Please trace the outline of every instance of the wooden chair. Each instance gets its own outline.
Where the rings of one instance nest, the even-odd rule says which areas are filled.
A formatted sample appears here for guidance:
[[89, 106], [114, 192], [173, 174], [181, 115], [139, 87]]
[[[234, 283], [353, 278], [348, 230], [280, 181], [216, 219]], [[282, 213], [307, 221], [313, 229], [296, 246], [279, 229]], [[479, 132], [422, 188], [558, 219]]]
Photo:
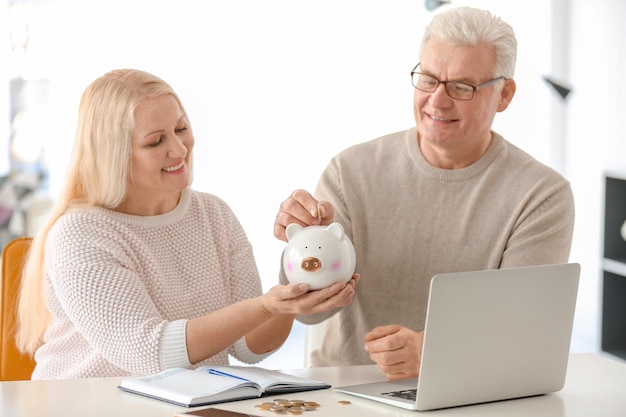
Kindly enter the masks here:
[[2, 265], [0, 311], [0, 381], [29, 380], [36, 363], [33, 358], [20, 352], [15, 345], [16, 317], [17, 302], [21, 279], [21, 272], [23, 267], [25, 255], [29, 248], [32, 239], [27, 237], [20, 237], [9, 242], [2, 251]]

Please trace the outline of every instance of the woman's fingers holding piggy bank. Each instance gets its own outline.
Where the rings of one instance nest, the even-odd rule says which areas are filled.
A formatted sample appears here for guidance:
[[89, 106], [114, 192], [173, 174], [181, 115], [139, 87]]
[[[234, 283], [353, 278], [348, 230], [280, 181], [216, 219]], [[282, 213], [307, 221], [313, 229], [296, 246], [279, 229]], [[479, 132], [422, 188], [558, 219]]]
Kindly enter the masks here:
[[275, 237], [283, 241], [287, 241], [285, 230], [287, 226], [292, 223], [296, 223], [303, 227], [314, 225], [328, 225], [333, 222], [334, 214], [334, 209], [330, 203], [316, 200], [307, 190], [298, 189], [291, 194], [286, 200], [281, 203], [275, 220], [274, 231]]
[[351, 279], [345, 283], [336, 283], [328, 287], [312, 291], [300, 297], [302, 302], [303, 309], [297, 314], [309, 315], [327, 311], [333, 309], [343, 307], [351, 304], [353, 300], [356, 288], [360, 275], [356, 272]]
[[280, 314], [292, 314], [309, 315], [327, 311], [332, 309], [342, 307], [351, 304], [355, 293], [355, 289], [360, 277], [356, 272], [351, 279], [345, 283], [336, 283], [324, 288], [312, 291], [308, 291], [308, 286], [304, 284], [279, 285], [272, 288], [263, 296], [265, 309], [273, 315]]

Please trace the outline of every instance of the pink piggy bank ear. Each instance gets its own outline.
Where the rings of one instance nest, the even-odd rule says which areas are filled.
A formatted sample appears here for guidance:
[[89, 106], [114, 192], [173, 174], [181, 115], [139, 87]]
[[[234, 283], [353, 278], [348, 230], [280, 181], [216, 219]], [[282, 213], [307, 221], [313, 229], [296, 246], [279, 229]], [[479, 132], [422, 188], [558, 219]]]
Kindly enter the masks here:
[[331, 223], [326, 229], [326, 231], [330, 233], [334, 236], [339, 240], [341, 240], [344, 234], [344, 230], [341, 224], [339, 223]]
[[290, 223], [286, 228], [286, 236], [288, 241], [290, 241], [295, 235], [305, 229], [296, 223]]

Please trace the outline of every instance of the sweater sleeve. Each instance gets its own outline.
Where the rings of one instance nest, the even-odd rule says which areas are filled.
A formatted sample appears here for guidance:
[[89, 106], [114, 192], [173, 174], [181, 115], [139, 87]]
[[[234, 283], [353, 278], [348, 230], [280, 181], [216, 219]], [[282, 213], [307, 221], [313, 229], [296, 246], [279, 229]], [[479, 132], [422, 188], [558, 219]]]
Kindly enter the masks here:
[[[229, 240], [230, 244], [230, 285], [232, 293], [231, 296], [233, 303], [262, 295], [262, 287], [251, 244], [248, 239], [243, 228], [234, 213], [230, 212], [230, 224], [229, 228], [230, 232]], [[249, 364], [257, 363], [275, 351], [262, 354], [256, 354], [250, 351], [243, 336], [229, 348], [229, 354], [233, 356], [240, 361]]]
[[543, 190], [524, 207], [511, 236], [502, 255], [501, 268], [529, 265], [536, 265], [568, 262], [573, 231], [575, 212], [573, 194], [568, 181], [562, 180], [552, 186]]
[[248, 347], [244, 336], [236, 342], [233, 346], [232, 351], [233, 356], [242, 362], [248, 364], [253, 364], [257, 363], [261, 361], [275, 352], [278, 348], [272, 351], [265, 353], [261, 354], [257, 354], [251, 351]]
[[190, 368], [192, 365], [189, 361], [187, 352], [186, 339], [186, 328], [187, 320], [177, 320], [171, 322], [165, 326], [161, 341], [161, 350], [160, 354], [161, 360], [161, 368], [166, 369], [176, 367]]

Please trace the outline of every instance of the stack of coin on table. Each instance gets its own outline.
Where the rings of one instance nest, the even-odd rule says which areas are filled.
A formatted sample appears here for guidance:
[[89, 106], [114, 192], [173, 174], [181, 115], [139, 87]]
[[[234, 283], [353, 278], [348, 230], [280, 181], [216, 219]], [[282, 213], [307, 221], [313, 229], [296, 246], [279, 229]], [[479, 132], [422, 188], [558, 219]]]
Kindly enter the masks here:
[[275, 415], [300, 415], [307, 411], [314, 411], [321, 406], [316, 402], [299, 400], [275, 399], [271, 402], [266, 402], [256, 405], [255, 408], [260, 411], [267, 411], [271, 412]]

